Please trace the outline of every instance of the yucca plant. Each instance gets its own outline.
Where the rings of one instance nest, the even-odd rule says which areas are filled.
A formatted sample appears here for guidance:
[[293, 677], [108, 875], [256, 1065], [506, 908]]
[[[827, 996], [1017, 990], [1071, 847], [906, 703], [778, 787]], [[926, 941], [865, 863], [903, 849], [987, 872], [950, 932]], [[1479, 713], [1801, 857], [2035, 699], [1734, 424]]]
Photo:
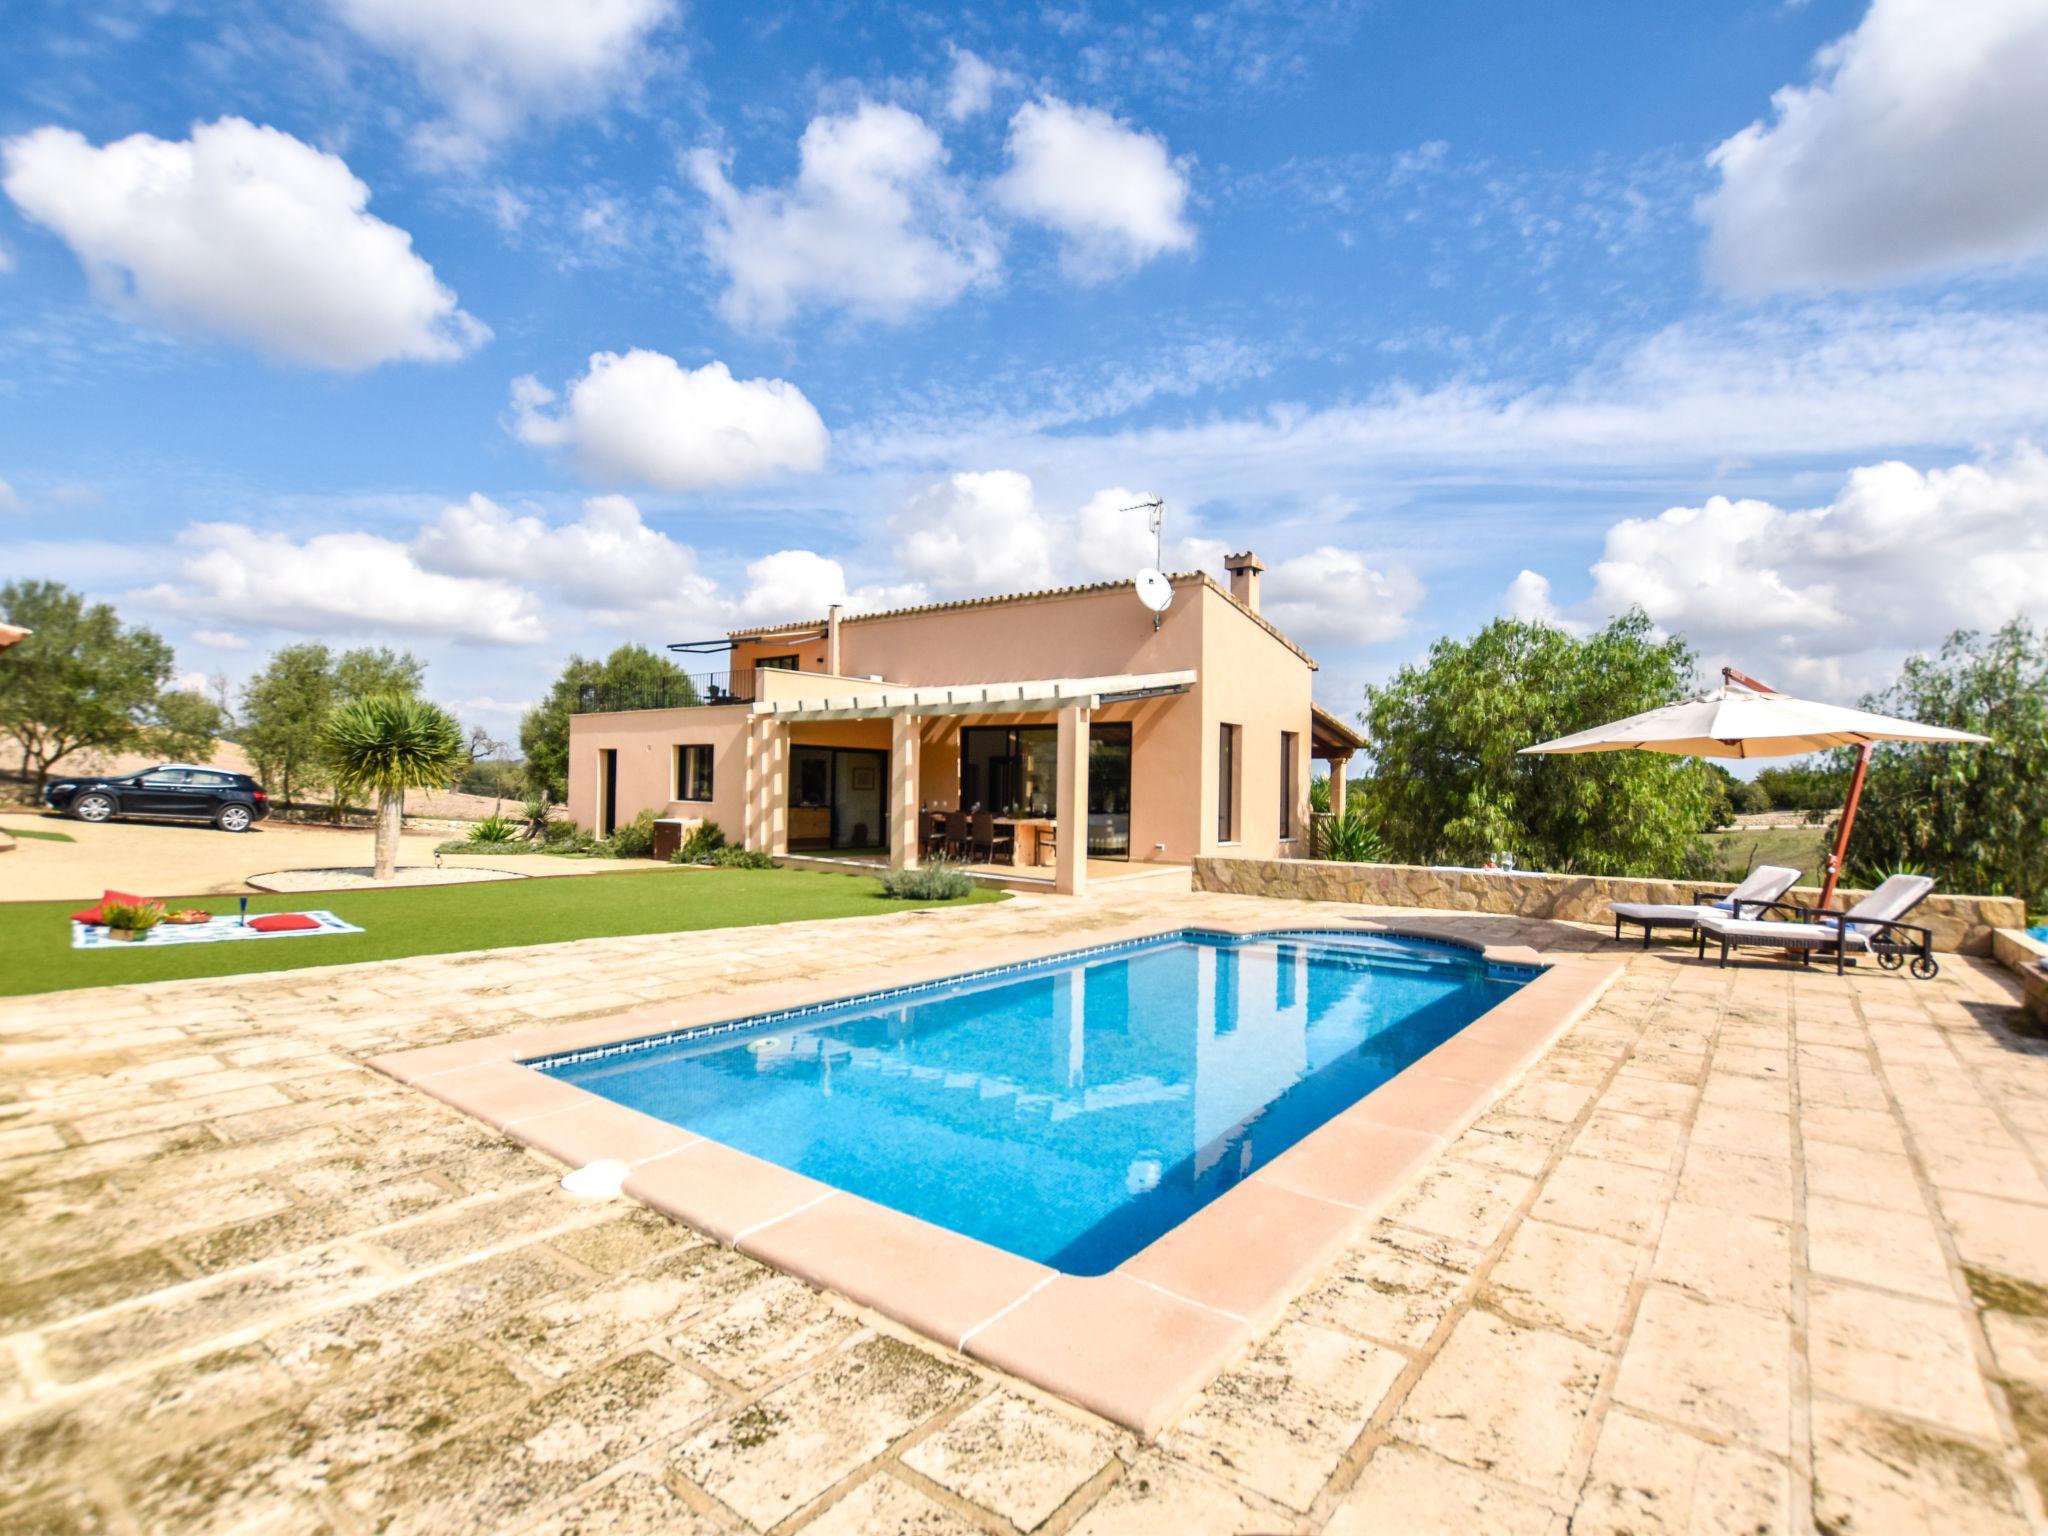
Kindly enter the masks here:
[[519, 831], [519, 825], [510, 818], [494, 813], [473, 824], [468, 837], [469, 843], [495, 845], [512, 841]]
[[402, 821], [404, 796], [406, 789], [446, 787], [470, 761], [464, 732], [453, 716], [433, 703], [411, 696], [389, 694], [366, 697], [334, 709], [322, 733], [343, 793], [366, 789], [376, 793], [375, 879], [389, 879], [394, 872]]

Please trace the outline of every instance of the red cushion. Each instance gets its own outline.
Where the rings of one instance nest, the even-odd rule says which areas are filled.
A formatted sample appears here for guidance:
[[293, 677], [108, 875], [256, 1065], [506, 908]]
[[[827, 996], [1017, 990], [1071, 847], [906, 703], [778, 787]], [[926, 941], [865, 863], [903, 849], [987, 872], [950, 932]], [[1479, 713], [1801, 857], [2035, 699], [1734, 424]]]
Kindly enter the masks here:
[[302, 914], [279, 914], [251, 919], [247, 925], [250, 929], [263, 932], [283, 932], [318, 929], [321, 925], [316, 919]]
[[101, 907], [107, 904], [115, 903], [133, 905], [142, 905], [146, 899], [135, 895], [106, 889], [103, 893], [100, 905], [86, 911], [72, 914], [71, 921], [92, 925], [101, 925], [104, 920], [101, 914]]

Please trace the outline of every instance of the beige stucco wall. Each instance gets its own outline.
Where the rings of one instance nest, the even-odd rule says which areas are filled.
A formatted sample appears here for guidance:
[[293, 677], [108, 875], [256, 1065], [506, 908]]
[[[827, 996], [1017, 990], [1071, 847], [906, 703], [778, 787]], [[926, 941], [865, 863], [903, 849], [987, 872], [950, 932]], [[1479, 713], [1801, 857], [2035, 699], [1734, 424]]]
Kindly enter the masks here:
[[[657, 815], [716, 821], [731, 840], [738, 841], [744, 826], [748, 708], [744, 704], [707, 707], [576, 715], [570, 720], [568, 814], [579, 826], [596, 831], [599, 808], [599, 750], [618, 751], [618, 822], [630, 821], [642, 807], [652, 807]], [[708, 803], [672, 800], [674, 747], [693, 743], [713, 747], [713, 800]]]
[[[1608, 904], [1620, 901], [1672, 903], [1690, 901], [1695, 891], [1727, 892], [1729, 885], [1668, 880], [1444, 870], [1415, 866], [1296, 860], [1205, 858], [1195, 864], [1194, 881], [1198, 889], [1240, 894], [1503, 914], [1605, 925], [1612, 922]], [[1939, 894], [1929, 897], [1907, 920], [1930, 928], [1936, 949], [1979, 955], [1991, 955], [1994, 929], [2024, 925], [2023, 905], [2017, 898]], [[1817, 902], [1819, 890], [1804, 886], [1789, 893], [1789, 899], [1809, 906]], [[1836, 905], [1851, 904], [1866, 892], [1840, 889]]]
[[[1302, 660], [1226, 595], [1205, 587], [1200, 595], [1203, 630], [1198, 695], [1200, 703], [1199, 745], [1194, 754], [1200, 772], [1198, 853], [1268, 859], [1306, 853], [1307, 834], [1312, 672]], [[1227, 722], [1240, 726], [1237, 837], [1228, 846], [1218, 841], [1217, 789], [1220, 770], [1220, 727]], [[1297, 735], [1293, 780], [1286, 793], [1293, 804], [1292, 839], [1284, 847], [1280, 841], [1281, 779], [1281, 734], [1286, 730]]]

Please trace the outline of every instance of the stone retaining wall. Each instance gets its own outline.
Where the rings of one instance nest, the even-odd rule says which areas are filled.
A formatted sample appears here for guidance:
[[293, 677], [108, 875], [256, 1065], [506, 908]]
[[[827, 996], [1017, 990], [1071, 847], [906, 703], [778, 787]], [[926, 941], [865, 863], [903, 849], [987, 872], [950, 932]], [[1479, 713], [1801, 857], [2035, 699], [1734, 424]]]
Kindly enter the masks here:
[[2048, 1027], [2048, 947], [2021, 928], [2000, 928], [1993, 935], [1993, 956], [2017, 975], [2021, 983], [2025, 1006], [2037, 1023]]
[[[1194, 860], [1194, 887], [1223, 893], [1489, 913], [1605, 925], [1612, 924], [1608, 906], [1613, 902], [1689, 903], [1696, 891], [1724, 893], [1733, 887], [1724, 883], [1541, 874], [1305, 860], [1262, 860], [1204, 857]], [[2017, 898], [1935, 894], [1907, 918], [1931, 929], [1935, 949], [1990, 956], [1994, 929], [2024, 927], [2024, 907]], [[1818, 902], [1819, 888], [1801, 887], [1789, 893], [1788, 900], [1811, 906]], [[1865, 892], [1845, 889], [1837, 891], [1837, 906], [1853, 902]]]

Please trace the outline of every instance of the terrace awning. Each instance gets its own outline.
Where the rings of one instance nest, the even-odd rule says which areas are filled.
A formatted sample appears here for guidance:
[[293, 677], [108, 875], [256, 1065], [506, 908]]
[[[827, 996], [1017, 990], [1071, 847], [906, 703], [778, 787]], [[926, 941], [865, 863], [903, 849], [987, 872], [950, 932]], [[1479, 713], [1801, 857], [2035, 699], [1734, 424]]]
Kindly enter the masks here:
[[753, 715], [788, 722], [1041, 712], [1076, 706], [1092, 709], [1105, 705], [1186, 692], [1198, 678], [1194, 670], [1168, 672], [915, 687], [883, 684], [834, 697], [758, 700], [752, 707]]

